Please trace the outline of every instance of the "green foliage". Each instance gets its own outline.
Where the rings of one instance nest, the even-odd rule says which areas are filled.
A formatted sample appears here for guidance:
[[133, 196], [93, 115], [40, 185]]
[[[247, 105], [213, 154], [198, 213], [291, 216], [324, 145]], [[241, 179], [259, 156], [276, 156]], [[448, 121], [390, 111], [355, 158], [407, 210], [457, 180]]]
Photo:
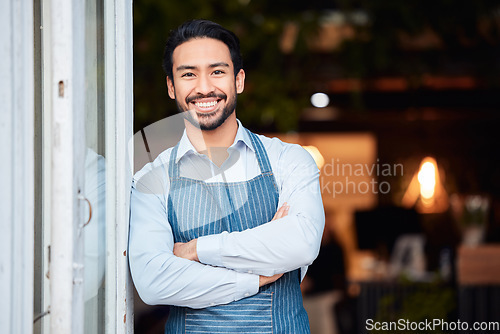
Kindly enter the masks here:
[[[348, 76], [363, 77], [384, 74], [420, 75], [424, 73], [432, 73], [447, 68], [450, 62], [465, 60], [479, 71], [487, 71], [482, 64], [486, 63], [491, 66], [495, 66], [498, 74], [498, 64], [493, 61], [500, 43], [500, 7], [498, 1], [487, 0], [465, 1], [443, 0], [409, 0], [405, 1], [393, 0], [378, 1], [368, 0], [339, 0], [339, 9], [348, 14], [361, 8], [367, 15], [369, 24], [365, 25], [358, 25], [356, 38], [346, 41], [340, 53]], [[426, 31], [435, 33], [440, 45], [423, 47], [417, 52], [401, 50], [401, 36], [417, 37]], [[466, 52], [473, 49], [471, 55]]]
[[[295, 130], [301, 113], [318, 83], [323, 87], [330, 78], [356, 78], [363, 79], [381, 76], [407, 77], [411, 89], [418, 90], [424, 74], [470, 75], [482, 77], [491, 87], [499, 86], [500, 11], [498, 1], [490, 0], [461, 1], [451, 0], [385, 0], [381, 1], [365, 0], [308, 1], [288, 0], [187, 0], [179, 1], [157, 0], [139, 0], [134, 2], [134, 62], [135, 126], [136, 130], [177, 112], [175, 103], [169, 100], [166, 89], [165, 76], [161, 66], [164, 45], [170, 31], [188, 19], [201, 18], [213, 20], [234, 31], [240, 38], [247, 78], [245, 92], [239, 97], [238, 116], [249, 127], [273, 126], [280, 131]], [[312, 54], [307, 48], [307, 41], [314, 37], [325, 13], [324, 8], [342, 12], [356, 31], [353, 37], [344, 41], [339, 49], [324, 55]], [[432, 31], [440, 41], [438, 45], [412, 50], [402, 50], [401, 35], [417, 37], [426, 31]], [[279, 47], [284, 27], [291, 22], [298, 26], [298, 36], [292, 52], [284, 54]], [[364, 110], [362, 92], [353, 92], [351, 96], [351, 110]], [[365, 13], [368, 20], [366, 24], [358, 24], [351, 19], [359, 11]]]
[[[381, 323], [392, 322], [397, 322], [401, 319], [405, 319], [405, 321], [418, 323], [428, 321], [432, 322], [434, 318], [450, 322], [449, 315], [456, 309], [456, 293], [450, 286], [446, 286], [441, 283], [436, 281], [431, 283], [421, 283], [417, 286], [410, 282], [401, 284], [407, 285], [408, 289], [415, 288], [414, 291], [404, 296], [392, 294], [386, 296], [380, 299], [378, 306], [378, 311], [374, 320]], [[415, 330], [407, 329], [392, 330], [391, 333], [410, 334], [415, 333]], [[435, 334], [444, 333], [436, 327], [436, 331], [424, 330], [419, 330], [418, 333], [431, 333]], [[379, 331], [373, 330], [372, 333], [387, 332], [387, 331]]]

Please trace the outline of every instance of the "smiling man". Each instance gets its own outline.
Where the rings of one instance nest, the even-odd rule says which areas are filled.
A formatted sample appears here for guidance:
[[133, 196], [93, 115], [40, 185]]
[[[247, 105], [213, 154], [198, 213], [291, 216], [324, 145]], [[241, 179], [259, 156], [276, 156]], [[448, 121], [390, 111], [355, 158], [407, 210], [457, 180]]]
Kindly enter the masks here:
[[[227, 47], [223, 42], [213, 39], [203, 38], [205, 39], [193, 39], [180, 45], [173, 51], [172, 59], [177, 59], [172, 75], [167, 77], [168, 92], [170, 97], [176, 100], [178, 107], [181, 112], [187, 111], [187, 118], [192, 125], [208, 131], [214, 130], [222, 126], [229, 117], [235, 117], [236, 95], [243, 91], [245, 75], [243, 69], [239, 69], [235, 77], [233, 77], [234, 68]], [[201, 53], [207, 56], [201, 64], [198, 58]], [[235, 124], [234, 120], [226, 124]], [[175, 88], [173, 82], [174, 78], [176, 82]]]
[[172, 32], [166, 46], [163, 60], [169, 96], [176, 101], [179, 111], [184, 116], [185, 132], [177, 145], [166, 150], [134, 176], [131, 198], [129, 253], [131, 273], [139, 295], [146, 303], [172, 305], [164, 333], [309, 333], [308, 317], [302, 305], [300, 283], [307, 269], [318, 254], [324, 223], [324, 215], [319, 186], [319, 172], [311, 156], [299, 146], [286, 143], [249, 132], [236, 118], [236, 95], [243, 92], [245, 79], [238, 39], [233, 33], [215, 23], [204, 20], [188, 21]]

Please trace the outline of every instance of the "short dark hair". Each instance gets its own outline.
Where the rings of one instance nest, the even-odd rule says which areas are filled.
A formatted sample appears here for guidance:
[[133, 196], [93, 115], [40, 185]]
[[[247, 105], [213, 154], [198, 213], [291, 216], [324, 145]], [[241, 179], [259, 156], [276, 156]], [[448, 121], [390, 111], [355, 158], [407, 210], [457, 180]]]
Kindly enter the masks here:
[[212, 38], [220, 41], [224, 43], [228, 46], [233, 64], [235, 77], [242, 67], [242, 57], [240, 51], [240, 45], [238, 37], [232, 32], [218, 24], [208, 20], [200, 20], [198, 19], [185, 22], [175, 30], [171, 31], [170, 35], [165, 47], [163, 58], [162, 66], [168, 77], [170, 77], [173, 81], [173, 63], [172, 56], [176, 47], [194, 38]]

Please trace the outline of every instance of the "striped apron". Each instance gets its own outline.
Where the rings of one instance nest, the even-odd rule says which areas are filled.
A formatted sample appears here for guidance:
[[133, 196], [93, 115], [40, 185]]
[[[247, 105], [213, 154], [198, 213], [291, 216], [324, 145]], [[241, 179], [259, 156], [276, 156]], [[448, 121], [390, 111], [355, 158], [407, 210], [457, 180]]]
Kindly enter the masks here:
[[[206, 183], [202, 181], [180, 177], [178, 165], [175, 161], [178, 145], [173, 148], [169, 163], [170, 191], [168, 201], [168, 218], [172, 228], [175, 242], [187, 242], [198, 237], [224, 232], [242, 231], [269, 222], [277, 211], [279, 193], [267, 154], [260, 139], [248, 130], [255, 151], [261, 174], [250, 180], [244, 182], [224, 183]], [[267, 333], [271, 334], [284, 333], [302, 334], [310, 332], [307, 313], [303, 307], [300, 286], [300, 268], [284, 275], [274, 283], [261, 287], [256, 295], [227, 304], [198, 309], [172, 306], [164, 332], [170, 334], [193, 333]]]

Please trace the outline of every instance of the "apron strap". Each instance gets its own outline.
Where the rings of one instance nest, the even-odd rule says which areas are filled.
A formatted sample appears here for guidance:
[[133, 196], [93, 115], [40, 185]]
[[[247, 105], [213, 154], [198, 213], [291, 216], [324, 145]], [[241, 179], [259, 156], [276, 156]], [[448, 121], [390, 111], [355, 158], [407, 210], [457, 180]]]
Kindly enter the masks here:
[[246, 130], [249, 135], [254, 148], [256, 153], [256, 155], [261, 172], [263, 174], [272, 172], [272, 170], [267, 153], [265, 150], [261, 141], [256, 134], [255, 134], [247, 129]]
[[179, 176], [179, 168], [177, 163], [175, 163], [176, 158], [178, 150], [179, 145], [180, 141], [172, 150], [170, 156], [168, 173], [169, 173], [170, 178], [175, 178], [176, 180]]

